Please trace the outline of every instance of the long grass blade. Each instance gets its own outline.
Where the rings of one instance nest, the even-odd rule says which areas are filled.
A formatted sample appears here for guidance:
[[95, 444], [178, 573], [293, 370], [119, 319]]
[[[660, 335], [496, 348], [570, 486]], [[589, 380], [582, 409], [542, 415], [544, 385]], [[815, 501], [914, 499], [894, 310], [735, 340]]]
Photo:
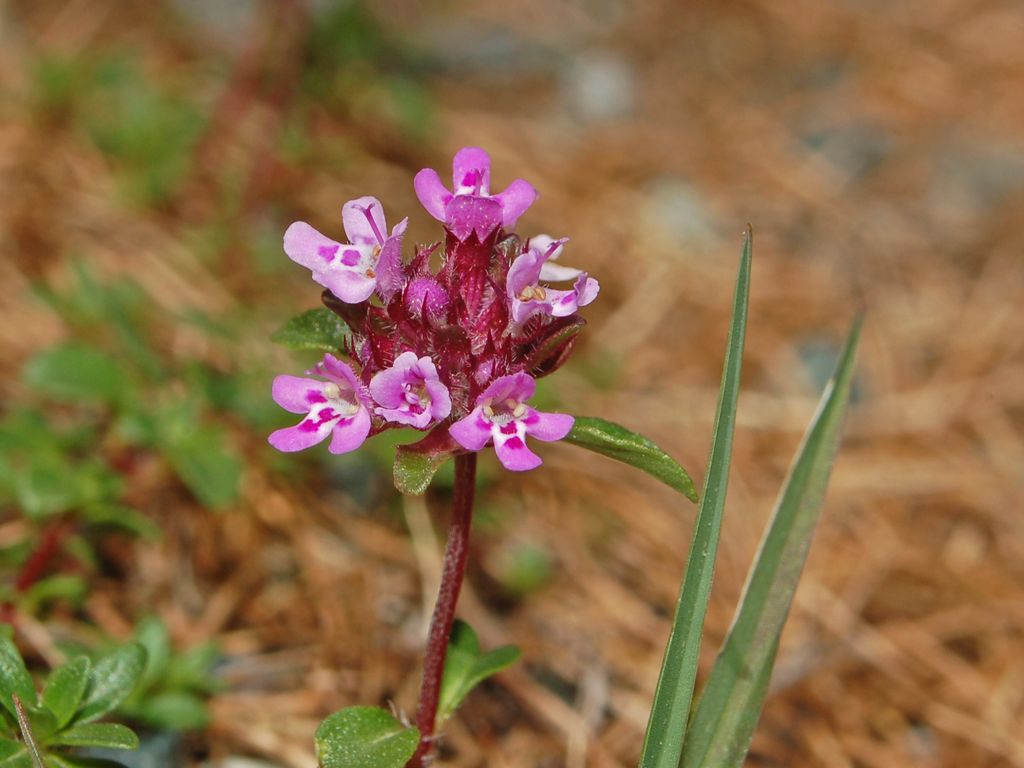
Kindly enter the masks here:
[[671, 634], [667, 645], [640, 760], [639, 768], [676, 768], [681, 752], [695, 684], [701, 635], [709, 597], [727, 487], [740, 381], [740, 374], [748, 310], [752, 245], [752, 231], [748, 225], [744, 241], [736, 287], [719, 398], [705, 483]]
[[742, 766], [763, 706], [780, 636], [806, 558], [840, 440], [843, 419], [849, 397], [862, 318], [856, 318], [835, 371], [797, 453], [764, 536], [729, 633], [701, 695], [685, 741], [682, 766]]

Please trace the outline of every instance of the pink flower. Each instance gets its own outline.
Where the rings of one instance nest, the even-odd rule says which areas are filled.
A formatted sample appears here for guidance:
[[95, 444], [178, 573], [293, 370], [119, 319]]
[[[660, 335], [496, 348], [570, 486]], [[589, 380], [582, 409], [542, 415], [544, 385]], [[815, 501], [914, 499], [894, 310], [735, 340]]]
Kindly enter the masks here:
[[371, 425], [367, 399], [352, 369], [328, 353], [312, 372], [320, 376], [326, 381], [287, 375], [276, 376], [272, 388], [272, 396], [276, 403], [292, 413], [306, 413], [305, 418], [297, 425], [275, 431], [269, 438], [270, 445], [285, 452], [299, 451], [321, 442], [329, 435], [333, 435], [328, 450], [337, 455], [357, 449], [367, 438]]
[[449, 415], [452, 405], [447, 387], [439, 379], [436, 368], [430, 357], [418, 357], [414, 352], [408, 351], [398, 356], [391, 367], [375, 375], [369, 385], [370, 392], [379, 407], [375, 407], [375, 412], [386, 420], [424, 429], [433, 422], [442, 420]]
[[442, 222], [459, 241], [465, 241], [474, 230], [481, 242], [500, 226], [510, 230], [519, 218], [535, 201], [537, 194], [531, 184], [518, 178], [502, 192], [494, 195], [490, 194], [490, 158], [484, 150], [476, 147], [466, 147], [458, 151], [453, 160], [453, 189], [449, 192], [434, 169], [423, 169], [414, 178], [414, 189], [424, 208], [436, 219]]
[[343, 226], [350, 243], [338, 243], [328, 238], [305, 222], [296, 222], [289, 226], [284, 235], [284, 250], [292, 260], [311, 270], [314, 281], [327, 288], [343, 302], [355, 304], [365, 301], [378, 289], [386, 301], [401, 285], [401, 239], [406, 229], [408, 218], [401, 221], [388, 237], [383, 209], [380, 201], [373, 197], [367, 196], [346, 203], [342, 210]]
[[[599, 294], [599, 283], [585, 273], [556, 265], [554, 271], [549, 269], [545, 278], [545, 268], [548, 260], [561, 250], [566, 240], [553, 240], [543, 236], [531, 239], [527, 251], [516, 258], [509, 270], [506, 282], [507, 293], [512, 302], [512, 320], [521, 325], [536, 313], [556, 317], [573, 315], [579, 308], [592, 302]], [[576, 279], [572, 290], [557, 290], [540, 286], [540, 279], [562, 279], [565, 274], [570, 280], [574, 275]], [[548, 245], [542, 252], [537, 244], [538, 240]]]
[[499, 377], [480, 395], [472, 412], [449, 427], [449, 434], [466, 450], [479, 451], [492, 439], [498, 460], [508, 469], [515, 471], [529, 470], [541, 465], [543, 461], [527, 447], [525, 439], [528, 434], [541, 441], [556, 441], [566, 437], [575, 422], [571, 415], [540, 412], [524, 403], [535, 393], [535, 380], [525, 372]]

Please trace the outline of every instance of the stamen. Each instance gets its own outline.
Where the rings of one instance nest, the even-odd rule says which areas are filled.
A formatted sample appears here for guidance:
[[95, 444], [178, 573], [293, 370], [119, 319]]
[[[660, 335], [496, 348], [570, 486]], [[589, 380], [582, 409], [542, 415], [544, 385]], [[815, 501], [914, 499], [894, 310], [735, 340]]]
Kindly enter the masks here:
[[522, 403], [518, 403], [513, 410], [512, 414], [515, 419], [520, 419], [525, 415], [527, 410], [526, 406]]
[[494, 414], [493, 409], [490, 404], [485, 404], [482, 409], [485, 416], [489, 419], [493, 418]]
[[328, 382], [323, 386], [323, 393], [329, 400], [336, 400], [340, 398], [341, 393], [340, 388], [336, 383]]
[[373, 206], [372, 204], [365, 207], [360, 207], [360, 209], [364, 214], [368, 221], [370, 226], [380, 245], [384, 244], [385, 240], [380, 231], [371, 213]]
[[533, 295], [537, 300], [541, 301], [545, 300], [546, 296], [546, 292], [544, 288], [538, 285], [533, 287]]

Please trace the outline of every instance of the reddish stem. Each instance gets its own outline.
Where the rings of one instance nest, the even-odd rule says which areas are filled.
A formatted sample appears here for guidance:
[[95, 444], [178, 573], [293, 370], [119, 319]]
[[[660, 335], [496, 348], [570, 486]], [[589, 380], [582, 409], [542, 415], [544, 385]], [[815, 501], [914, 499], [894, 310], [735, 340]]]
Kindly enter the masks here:
[[429, 631], [419, 703], [416, 718], [416, 725], [421, 735], [417, 750], [406, 768], [422, 768], [432, 746], [446, 653], [454, 619], [456, 605], [465, 574], [474, 497], [477, 457], [476, 452], [455, 456], [455, 477], [452, 519], [445, 552], [441, 584]]

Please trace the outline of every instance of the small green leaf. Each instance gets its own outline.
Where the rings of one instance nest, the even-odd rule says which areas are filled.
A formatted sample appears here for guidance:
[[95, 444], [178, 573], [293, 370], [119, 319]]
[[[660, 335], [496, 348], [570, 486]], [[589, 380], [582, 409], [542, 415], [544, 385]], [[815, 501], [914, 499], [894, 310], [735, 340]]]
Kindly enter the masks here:
[[89, 685], [82, 705], [75, 718], [75, 723], [82, 723], [94, 720], [113, 710], [129, 695], [136, 684], [144, 669], [146, 653], [142, 646], [136, 643], [130, 643], [116, 649], [98, 661], [91, 669]]
[[576, 416], [573, 428], [565, 439], [566, 441], [641, 469], [687, 497], [696, 503], [698, 497], [693, 481], [686, 471], [666, 453], [647, 438], [612, 422], [600, 418]]
[[91, 747], [97, 747], [132, 750], [139, 748], [139, 738], [131, 729], [123, 725], [115, 723], [81, 723], [61, 732], [50, 738], [47, 743], [54, 746]]
[[695, 685], [701, 637], [709, 598], [727, 489], [740, 382], [740, 377], [749, 300], [752, 232], [747, 228], [735, 291], [718, 404], [703, 495], [698, 512], [672, 628], [659, 677], [638, 768], [678, 768]]
[[54, 715], [58, 728], [62, 728], [69, 723], [77, 710], [88, 685], [91, 664], [88, 657], [80, 656], [55, 669], [50, 675], [42, 695], [42, 705]]
[[108, 759], [75, 755], [64, 755], [50, 754], [45, 759], [47, 768], [126, 768], [125, 764], [120, 762]]
[[172, 439], [160, 441], [163, 452], [181, 479], [201, 503], [214, 509], [223, 507], [235, 501], [239, 492], [243, 468], [240, 458], [229, 446], [226, 433], [218, 427], [206, 424], [184, 434], [175, 434]]
[[459, 447], [450, 436], [446, 424], [441, 424], [420, 441], [412, 444], [400, 445], [396, 447], [394, 467], [394, 482], [397, 490], [403, 494], [420, 495], [424, 493], [437, 472]]
[[740, 766], [744, 761], [763, 703], [782, 630], [808, 552], [840, 440], [842, 424], [850, 391], [862, 318], [858, 317], [849, 335], [840, 360], [794, 460], [759, 549], [731, 627], [703, 691], [687, 733], [683, 757], [684, 765]]
[[450, 717], [474, 687], [487, 678], [507, 668], [516, 662], [521, 655], [518, 647], [506, 645], [485, 653], [481, 653], [478, 637], [473, 629], [465, 622], [456, 621], [453, 627], [445, 662], [437, 720], [438, 726]]
[[33, 768], [32, 759], [24, 744], [17, 742], [19, 750], [8, 755], [0, 755], [0, 768]]
[[315, 308], [307, 311], [290, 319], [270, 337], [272, 341], [294, 350], [311, 350], [337, 353], [344, 349], [345, 340], [352, 334], [344, 321], [333, 312], [325, 308]]
[[315, 738], [317, 755], [322, 768], [403, 768], [416, 750], [421, 735], [416, 728], [405, 726], [382, 708], [360, 706], [343, 709], [331, 715], [318, 726]]
[[4, 738], [0, 738], [0, 766], [6, 766], [9, 759], [26, 754], [24, 744], [16, 740]]
[[25, 367], [24, 378], [28, 385], [58, 400], [75, 403], [85, 401], [112, 403], [120, 401], [129, 390], [129, 381], [121, 364], [116, 360], [97, 348], [77, 342], [68, 342], [45, 350], [34, 357]]
[[0, 702], [12, 718], [17, 718], [18, 714], [11, 696], [16, 695], [24, 702], [34, 703], [36, 699], [36, 691], [33, 681], [17, 648], [12, 641], [4, 634], [0, 632]]
[[127, 711], [123, 709], [119, 711], [150, 726], [167, 730], [181, 731], [200, 730], [209, 723], [209, 712], [205, 701], [197, 695], [181, 691], [168, 691], [152, 695], [148, 695], [139, 703]]

